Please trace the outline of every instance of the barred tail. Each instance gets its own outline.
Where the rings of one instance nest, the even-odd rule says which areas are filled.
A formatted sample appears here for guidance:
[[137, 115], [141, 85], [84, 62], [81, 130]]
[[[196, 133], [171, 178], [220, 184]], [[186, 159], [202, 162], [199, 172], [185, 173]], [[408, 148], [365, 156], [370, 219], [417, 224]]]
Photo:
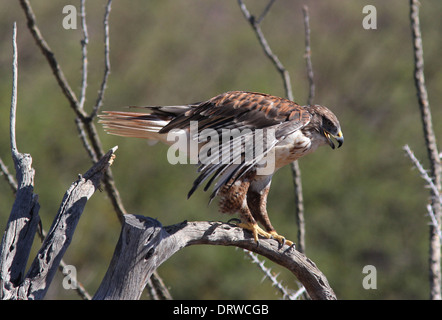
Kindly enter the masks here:
[[133, 137], [154, 140], [158, 140], [168, 144], [171, 144], [167, 140], [167, 135], [158, 133], [162, 128], [170, 122], [171, 117], [161, 116], [154, 114], [150, 114], [131, 112], [125, 112], [103, 111], [105, 112], [98, 117], [100, 118], [99, 123], [102, 123], [105, 130], [110, 134], [112, 134], [127, 137]]

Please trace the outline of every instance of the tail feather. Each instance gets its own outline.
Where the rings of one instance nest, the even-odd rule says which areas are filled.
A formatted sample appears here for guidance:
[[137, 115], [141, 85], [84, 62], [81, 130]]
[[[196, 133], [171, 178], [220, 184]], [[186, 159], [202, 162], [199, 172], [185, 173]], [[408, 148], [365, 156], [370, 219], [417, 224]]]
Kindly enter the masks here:
[[167, 142], [166, 135], [159, 133], [159, 130], [169, 123], [171, 116], [162, 116], [154, 114], [148, 114], [132, 112], [124, 112], [104, 111], [104, 114], [99, 115], [100, 119], [99, 122], [103, 124], [104, 129], [111, 134], [128, 137], [134, 137]]

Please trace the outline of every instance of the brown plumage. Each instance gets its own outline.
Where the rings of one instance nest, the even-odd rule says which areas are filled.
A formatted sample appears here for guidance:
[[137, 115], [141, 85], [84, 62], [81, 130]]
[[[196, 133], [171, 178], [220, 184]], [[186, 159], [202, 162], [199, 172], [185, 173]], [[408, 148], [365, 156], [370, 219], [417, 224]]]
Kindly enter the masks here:
[[[159, 140], [175, 147], [181, 152], [185, 152], [192, 157], [192, 142], [197, 145], [198, 157], [198, 176], [189, 192], [188, 197], [207, 180], [204, 191], [213, 185], [213, 190], [210, 199], [218, 195], [220, 199], [220, 211], [224, 213], [239, 213], [241, 222], [237, 225], [252, 231], [256, 242], [259, 234], [267, 238], [273, 237], [282, 243], [293, 244], [277, 234], [270, 222], [266, 209], [266, 203], [272, 177], [275, 171], [326, 144], [334, 149], [335, 145], [331, 137], [337, 140], [339, 148], [344, 141], [338, 118], [327, 108], [319, 105], [301, 106], [292, 101], [278, 97], [260, 93], [233, 91], [221, 94], [201, 103], [179, 106], [144, 107], [151, 113], [119, 112], [105, 111], [100, 120], [107, 132], [122, 136]], [[168, 135], [173, 133], [176, 137], [184, 139], [185, 143], [178, 144], [175, 139], [171, 139]], [[265, 231], [258, 226], [257, 222], [261, 223]]]

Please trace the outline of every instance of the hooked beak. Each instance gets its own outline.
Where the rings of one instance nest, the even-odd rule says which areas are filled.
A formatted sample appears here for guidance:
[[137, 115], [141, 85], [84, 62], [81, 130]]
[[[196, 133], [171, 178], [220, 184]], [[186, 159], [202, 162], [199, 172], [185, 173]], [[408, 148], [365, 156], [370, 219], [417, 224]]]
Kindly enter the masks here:
[[332, 149], [335, 149], [335, 145], [331, 138], [333, 137], [338, 143], [338, 148], [341, 147], [344, 141], [344, 137], [341, 130], [340, 130], [337, 135], [332, 135], [329, 133], [325, 131], [324, 130], [324, 135], [327, 139], [329, 144]]

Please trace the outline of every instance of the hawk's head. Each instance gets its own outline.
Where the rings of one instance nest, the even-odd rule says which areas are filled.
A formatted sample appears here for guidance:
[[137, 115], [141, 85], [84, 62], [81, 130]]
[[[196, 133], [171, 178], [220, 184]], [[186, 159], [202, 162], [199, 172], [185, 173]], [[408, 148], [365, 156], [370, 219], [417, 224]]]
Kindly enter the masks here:
[[335, 149], [335, 145], [332, 139], [333, 138], [337, 141], [338, 145], [338, 149], [344, 143], [344, 139], [339, 122], [336, 116], [327, 108], [323, 106], [317, 105], [313, 105], [311, 106], [307, 106], [312, 116], [309, 126], [311, 125], [310, 129], [313, 129], [315, 138], [322, 140], [323, 144], [329, 144], [331, 148]]

